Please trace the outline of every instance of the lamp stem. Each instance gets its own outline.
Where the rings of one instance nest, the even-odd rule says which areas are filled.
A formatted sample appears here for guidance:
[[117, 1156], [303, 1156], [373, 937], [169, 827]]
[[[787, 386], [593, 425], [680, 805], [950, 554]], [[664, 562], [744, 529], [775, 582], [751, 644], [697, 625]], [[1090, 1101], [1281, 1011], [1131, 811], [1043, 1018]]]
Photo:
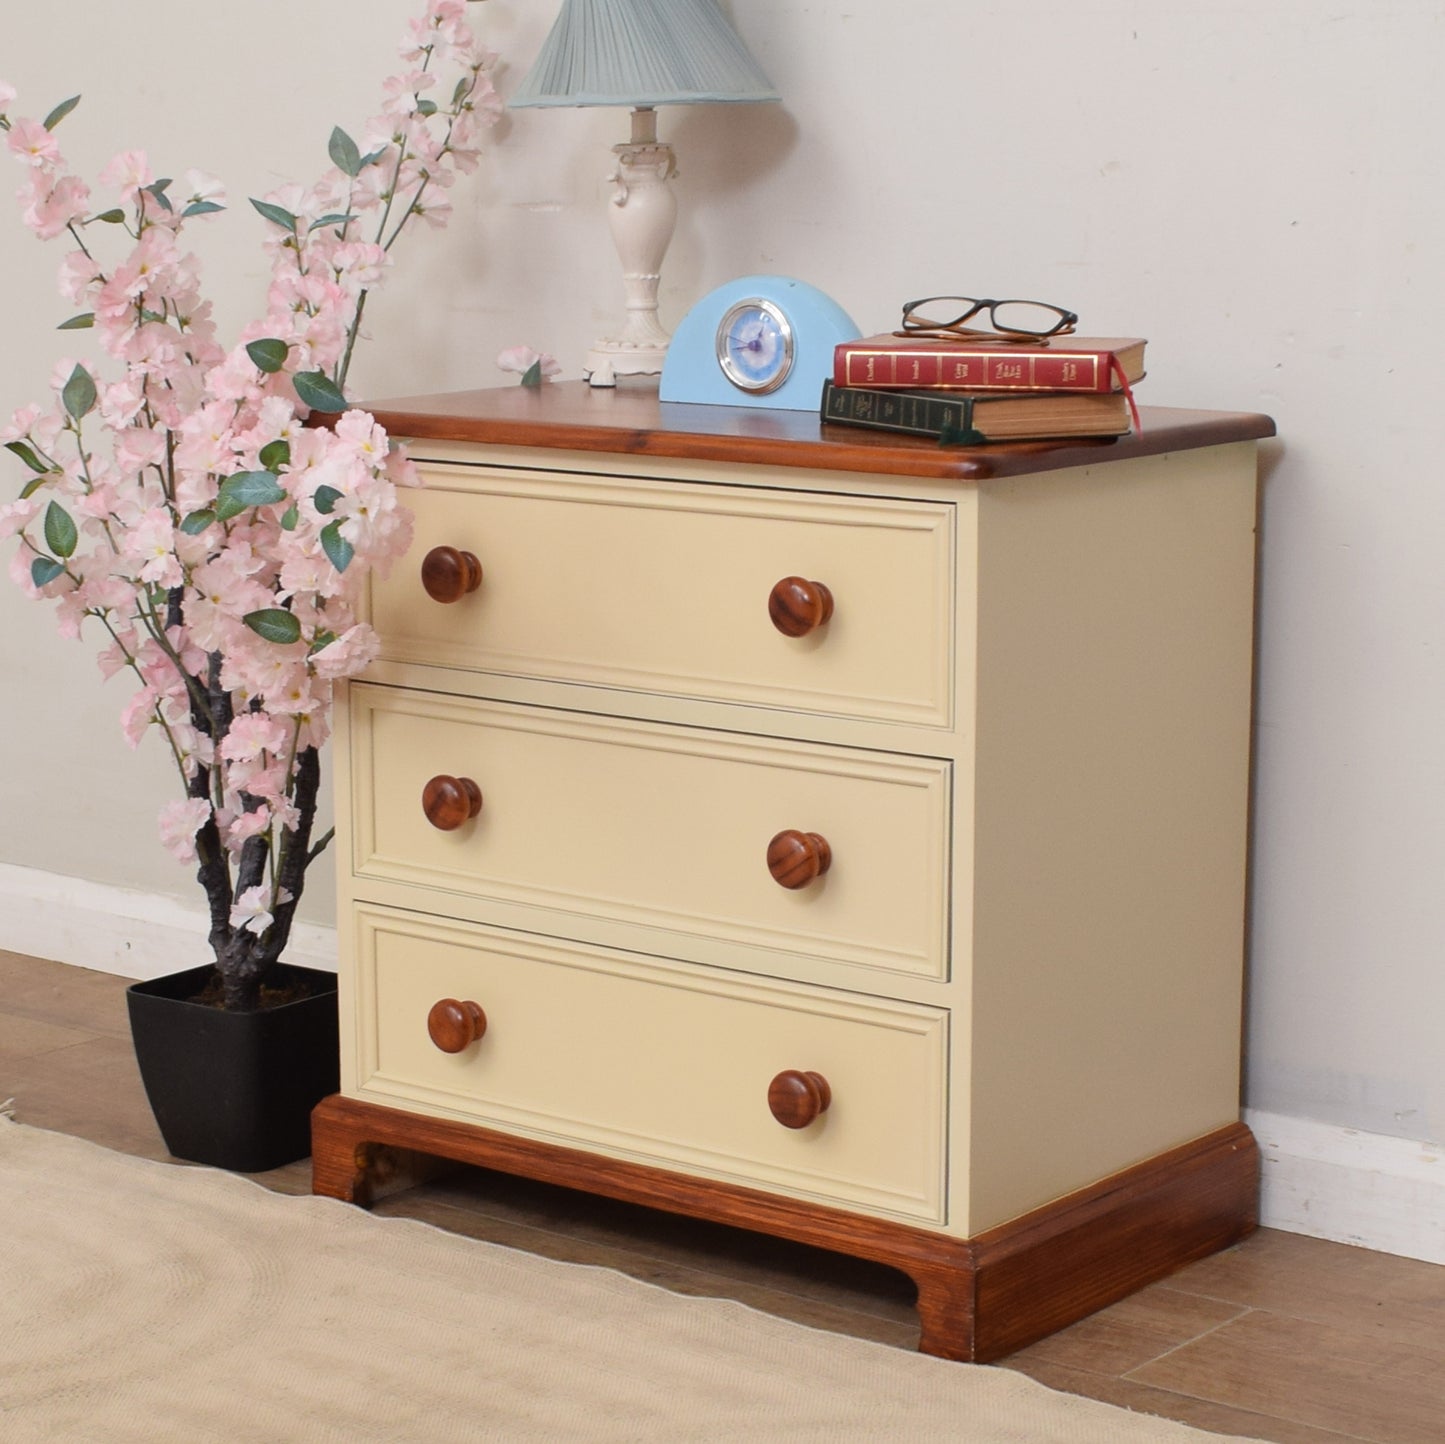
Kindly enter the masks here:
[[627, 319], [620, 337], [596, 341], [584, 367], [593, 386], [613, 386], [618, 375], [661, 373], [670, 336], [658, 319], [658, 293], [662, 263], [676, 223], [676, 198], [669, 183], [677, 168], [671, 145], [657, 141], [655, 108], [637, 107], [631, 113], [631, 141], [613, 147], [617, 166], [608, 178], [615, 187], [609, 212], [610, 231], [622, 266]]

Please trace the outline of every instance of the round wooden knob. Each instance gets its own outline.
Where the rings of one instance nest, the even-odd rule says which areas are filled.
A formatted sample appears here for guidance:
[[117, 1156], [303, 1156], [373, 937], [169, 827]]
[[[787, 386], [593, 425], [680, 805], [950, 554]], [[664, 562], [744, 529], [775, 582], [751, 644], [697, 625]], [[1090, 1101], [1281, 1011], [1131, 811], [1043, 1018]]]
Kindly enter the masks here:
[[768, 1093], [768, 1106], [774, 1118], [785, 1127], [799, 1129], [807, 1127], [829, 1108], [831, 1101], [831, 1091], [827, 1080], [817, 1072], [790, 1069], [779, 1073], [771, 1082]]
[[448, 546], [439, 546], [430, 550], [424, 557], [421, 567], [421, 578], [424, 589], [435, 600], [442, 603], [456, 602], [469, 593], [476, 591], [482, 580], [482, 566], [474, 554]]
[[831, 864], [831, 848], [825, 838], [819, 834], [788, 829], [775, 835], [769, 843], [767, 851], [767, 865], [772, 878], [784, 888], [800, 889], [828, 871]]
[[831, 591], [824, 583], [791, 576], [778, 581], [769, 594], [769, 616], [776, 629], [788, 637], [801, 637], [826, 624], [832, 616], [834, 603]]
[[484, 1035], [487, 1028], [487, 1020], [483, 1009], [475, 1002], [447, 998], [438, 1001], [430, 1009], [427, 1020], [427, 1030], [432, 1042], [441, 1051], [452, 1054], [461, 1052]]
[[440, 830], [454, 830], [478, 814], [482, 806], [482, 795], [476, 783], [469, 778], [439, 775], [430, 779], [423, 788], [422, 805], [427, 821]]

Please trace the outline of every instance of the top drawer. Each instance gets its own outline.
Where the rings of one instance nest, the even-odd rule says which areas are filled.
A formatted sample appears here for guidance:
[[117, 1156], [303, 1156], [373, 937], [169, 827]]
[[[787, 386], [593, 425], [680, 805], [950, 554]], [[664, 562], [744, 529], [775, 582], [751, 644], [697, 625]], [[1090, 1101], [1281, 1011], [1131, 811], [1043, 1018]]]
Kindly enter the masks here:
[[[373, 583], [372, 613], [387, 658], [570, 682], [923, 725], [949, 726], [953, 648], [953, 506], [734, 487], [560, 475], [494, 467], [424, 463], [425, 488], [408, 498], [416, 514], [416, 541], [406, 561], [386, 581]], [[832, 618], [806, 636], [784, 636], [769, 618], [769, 595], [776, 583], [793, 575], [826, 585], [834, 601]], [[474, 554], [484, 572], [478, 589], [447, 605], [434, 601], [421, 586], [421, 560], [437, 546]]]

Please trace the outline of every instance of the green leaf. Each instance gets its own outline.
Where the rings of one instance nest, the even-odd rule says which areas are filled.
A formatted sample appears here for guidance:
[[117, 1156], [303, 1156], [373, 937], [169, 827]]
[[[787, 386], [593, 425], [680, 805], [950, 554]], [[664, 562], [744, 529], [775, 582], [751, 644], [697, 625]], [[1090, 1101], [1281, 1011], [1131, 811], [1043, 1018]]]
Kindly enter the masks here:
[[328, 646], [337, 640], [337, 633], [324, 629], [316, 633], [308, 650], [308, 655], [312, 655]]
[[187, 515], [180, 524], [180, 530], [185, 534], [191, 536], [199, 535], [218, 520], [217, 516], [215, 511], [208, 508], [194, 511]]
[[300, 640], [301, 630], [299, 621], [292, 613], [280, 608], [269, 608], [248, 613], [242, 619], [245, 624], [265, 640], [282, 645], [292, 644]]
[[58, 325], [57, 329], [62, 331], [71, 330], [89, 329], [93, 327], [95, 322], [94, 313], [81, 313]]
[[52, 501], [48, 505], [44, 520], [44, 533], [47, 544], [58, 557], [67, 558], [73, 555], [78, 541], [78, 532], [75, 522], [59, 503]]
[[151, 194], [164, 210], [173, 213], [174, 207], [165, 193], [166, 188], [171, 184], [171, 180], [167, 178], [155, 182], [150, 186], [144, 188], [145, 192]]
[[220, 486], [215, 510], [217, 519], [221, 521], [230, 520], [249, 508], [281, 502], [288, 499], [288, 495], [275, 474], [268, 471], [239, 472], [225, 479]]
[[94, 216], [93, 220], [111, 224], [121, 224], [126, 221], [126, 213], [121, 208], [114, 208]]
[[42, 486], [53, 480], [61, 474], [57, 472], [47, 472], [31, 478], [22, 489], [20, 493], [20, 500], [26, 499]]
[[541, 360], [538, 360], [531, 365], [522, 376], [520, 384], [527, 387], [540, 387], [543, 381]]
[[248, 355], [257, 368], [268, 375], [279, 372], [283, 367], [290, 348], [287, 343], [278, 339], [267, 338], [257, 340], [247, 344], [246, 349]]
[[429, 117], [437, 113], [438, 108], [435, 102], [429, 99], [418, 99], [415, 113], [425, 117]]
[[96, 404], [97, 394], [95, 383], [83, 366], [77, 364], [74, 369], [62, 392], [62, 401], [66, 411], [73, 418], [78, 420], [90, 412]]
[[263, 467], [270, 471], [274, 472], [289, 464], [291, 455], [289, 442], [282, 438], [278, 438], [261, 449], [258, 459]]
[[299, 521], [299, 507], [293, 503], [281, 517], [280, 524], [283, 530], [290, 532], [295, 530]]
[[295, 234], [298, 226], [298, 218], [292, 213], [279, 205], [254, 199], [250, 202], [263, 218]]
[[195, 216], [219, 212], [226, 208], [218, 203], [207, 201], [197, 201], [188, 205], [181, 213], [183, 219]]
[[43, 125], [47, 131], [53, 131], [56, 125], [75, 109], [82, 97], [76, 95], [58, 104], [44, 120]]
[[63, 573], [65, 569], [62, 563], [47, 557], [37, 557], [32, 561], [31, 570], [32, 581], [37, 588], [42, 587]]
[[340, 533], [341, 522], [337, 520], [327, 525], [319, 535], [323, 549], [338, 572], [345, 572], [354, 555], [354, 548]]
[[339, 127], [335, 127], [330, 136], [328, 152], [333, 163], [348, 176], [354, 178], [358, 175], [361, 168], [361, 155], [355, 141]]
[[328, 515], [333, 512], [335, 504], [344, 494], [339, 489], [326, 485], [319, 486], [314, 494], [313, 501], [317, 512], [323, 515]]
[[348, 404], [342, 392], [323, 371], [298, 373], [292, 378], [298, 397], [309, 408], [324, 412], [338, 412], [346, 410]]
[[453, 109], [468, 96], [474, 86], [475, 82], [469, 75], [464, 75], [457, 81], [453, 94], [451, 104]]
[[325, 227], [330, 226], [343, 227], [356, 217], [352, 214], [334, 213], [322, 217], [311, 223], [308, 229], [308, 234]]
[[37, 456], [30, 446], [19, 440], [5, 443], [6, 448], [18, 457], [35, 472], [45, 472], [49, 469]]

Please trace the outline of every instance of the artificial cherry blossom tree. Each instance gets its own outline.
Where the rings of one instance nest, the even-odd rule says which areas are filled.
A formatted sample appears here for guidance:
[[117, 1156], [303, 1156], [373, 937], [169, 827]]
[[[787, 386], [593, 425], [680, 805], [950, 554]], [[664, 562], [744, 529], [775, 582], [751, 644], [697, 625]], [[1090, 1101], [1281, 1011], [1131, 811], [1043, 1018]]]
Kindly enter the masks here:
[[[51, 377], [52, 403], [22, 408], [0, 434], [24, 471], [19, 499], [0, 507], [0, 537], [18, 537], [10, 577], [31, 597], [55, 601], [60, 634], [77, 638], [88, 621], [104, 636], [101, 671], [136, 683], [120, 722], [133, 747], [155, 732], [175, 760], [180, 792], [160, 812], [161, 841], [182, 863], [194, 863], [209, 904], [211, 945], [227, 1008], [257, 1007], [261, 982], [284, 950], [308, 869], [331, 837], [313, 838], [322, 747], [330, 732], [333, 682], [358, 673], [377, 653], [376, 637], [355, 611], [363, 575], [384, 572], [409, 544], [412, 523], [397, 490], [417, 483], [413, 466], [368, 413], [347, 409], [344, 391], [369, 293], [384, 280], [398, 238], [414, 219], [445, 225], [454, 173], [476, 167], [478, 133], [502, 108], [488, 76], [495, 58], [477, 45], [460, 0], [428, 0], [402, 44], [405, 69], [385, 82], [381, 112], [356, 140], [338, 127], [329, 140], [331, 167], [310, 189], [292, 185], [253, 202], [272, 270], [265, 312], [228, 350], [218, 339], [195, 256], [184, 249], [184, 233], [226, 209], [222, 186], [198, 172], [158, 177], [143, 151], [121, 152], [98, 176], [117, 203], [102, 207], [64, 161], [55, 133], [77, 100], [58, 105], [42, 122], [11, 113], [16, 92], [0, 82], [0, 132], [24, 170], [23, 219], [39, 238], [73, 242], [60, 268], [60, 292], [76, 312], [63, 328], [92, 332], [104, 361], [65, 360]], [[327, 425], [306, 425], [311, 412], [338, 413]]]

